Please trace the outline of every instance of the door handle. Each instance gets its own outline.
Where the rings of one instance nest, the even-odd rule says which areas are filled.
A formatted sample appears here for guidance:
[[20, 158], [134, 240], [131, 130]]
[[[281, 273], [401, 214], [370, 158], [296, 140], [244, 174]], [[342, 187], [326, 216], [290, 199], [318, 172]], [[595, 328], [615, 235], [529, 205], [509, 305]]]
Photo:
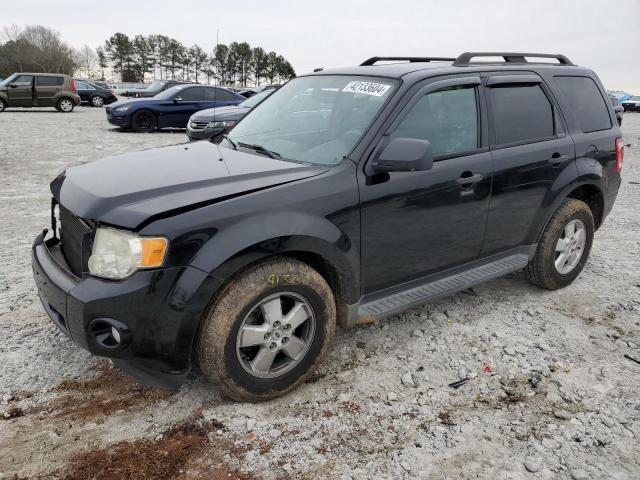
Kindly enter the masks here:
[[549, 158], [548, 162], [553, 165], [555, 166], [560, 164], [564, 162], [569, 159], [569, 156], [567, 155], [556, 152]]
[[461, 177], [456, 180], [456, 184], [463, 186], [469, 185], [470, 186], [479, 182], [484, 178], [482, 174], [476, 173], [469, 176]]

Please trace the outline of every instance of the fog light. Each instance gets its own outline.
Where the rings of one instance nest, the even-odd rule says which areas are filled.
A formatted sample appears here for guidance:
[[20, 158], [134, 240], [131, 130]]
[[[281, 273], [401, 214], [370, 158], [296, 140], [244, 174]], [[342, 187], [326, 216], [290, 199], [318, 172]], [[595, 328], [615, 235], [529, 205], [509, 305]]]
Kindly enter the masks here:
[[121, 340], [120, 333], [117, 328], [116, 328], [112, 326], [111, 328], [111, 332], [112, 336], [115, 341], [116, 344], [119, 344]]

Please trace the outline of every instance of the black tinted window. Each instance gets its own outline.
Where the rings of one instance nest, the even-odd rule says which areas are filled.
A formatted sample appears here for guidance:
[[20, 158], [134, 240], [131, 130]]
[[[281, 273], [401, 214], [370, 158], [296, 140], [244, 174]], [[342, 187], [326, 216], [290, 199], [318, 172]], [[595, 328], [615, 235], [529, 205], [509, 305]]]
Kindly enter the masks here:
[[496, 144], [507, 144], [550, 137], [554, 135], [554, 119], [552, 106], [540, 85], [516, 84], [497, 86], [488, 89], [492, 103], [494, 117]]
[[182, 101], [202, 101], [203, 97], [203, 87], [188, 87], [190, 88], [185, 88], [180, 91], [176, 96], [182, 98]]
[[448, 154], [472, 150], [478, 147], [478, 117], [477, 113], [475, 87], [455, 87], [432, 92], [422, 97], [414, 106], [395, 131], [391, 134], [391, 138], [416, 138], [429, 140], [432, 145], [434, 155]]
[[236, 96], [231, 92], [227, 90], [220, 88], [205, 88], [205, 100], [212, 101], [232, 101], [236, 99]]
[[562, 92], [570, 104], [583, 132], [590, 132], [608, 129], [612, 126], [608, 110], [603, 97], [594, 81], [588, 77], [579, 77], [557, 76], [556, 81]]
[[37, 77], [36, 78], [36, 86], [59, 86], [63, 84], [63, 77], [43, 76], [39, 76]]

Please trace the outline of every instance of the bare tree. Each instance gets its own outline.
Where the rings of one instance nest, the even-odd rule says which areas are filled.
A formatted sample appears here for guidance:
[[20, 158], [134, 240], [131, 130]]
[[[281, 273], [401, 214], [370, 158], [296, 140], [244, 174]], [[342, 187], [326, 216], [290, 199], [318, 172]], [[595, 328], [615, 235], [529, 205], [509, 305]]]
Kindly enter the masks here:
[[85, 45], [76, 51], [76, 61], [79, 70], [83, 72], [87, 78], [91, 78], [95, 72], [93, 69], [97, 62], [98, 58], [95, 51], [89, 46], [85, 44]]

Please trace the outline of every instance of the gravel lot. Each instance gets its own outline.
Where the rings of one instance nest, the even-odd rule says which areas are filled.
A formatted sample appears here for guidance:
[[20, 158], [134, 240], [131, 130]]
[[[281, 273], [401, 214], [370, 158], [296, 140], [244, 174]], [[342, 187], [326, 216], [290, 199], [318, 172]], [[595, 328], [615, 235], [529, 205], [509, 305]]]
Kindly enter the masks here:
[[[49, 224], [49, 181], [64, 167], [127, 151], [184, 142], [184, 132], [141, 134], [119, 132], [109, 127], [102, 109], [80, 108], [68, 116], [51, 110], [8, 111], [0, 115], [0, 263], [0, 327], [4, 333], [0, 348], [0, 478], [213, 478], [263, 478], [586, 479], [640, 479], [640, 365], [623, 356], [640, 357], [640, 114], [626, 114], [623, 129], [627, 146], [622, 188], [615, 208], [596, 237], [589, 263], [580, 277], [563, 291], [548, 292], [529, 285], [519, 273], [370, 326], [339, 333], [330, 358], [310, 382], [283, 398], [259, 405], [223, 402], [214, 388], [194, 377], [177, 393], [144, 388], [112, 368], [109, 361], [89, 356], [56, 331], [38, 302], [29, 264], [31, 239]], [[471, 379], [457, 390], [447, 385], [464, 377]]]

